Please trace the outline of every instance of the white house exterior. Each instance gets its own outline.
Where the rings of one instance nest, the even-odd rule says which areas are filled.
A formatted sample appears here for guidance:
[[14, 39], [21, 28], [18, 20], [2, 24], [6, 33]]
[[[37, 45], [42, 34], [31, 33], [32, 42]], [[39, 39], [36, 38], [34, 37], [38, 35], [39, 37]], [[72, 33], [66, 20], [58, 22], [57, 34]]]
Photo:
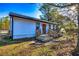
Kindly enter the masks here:
[[15, 17], [14, 16], [14, 20], [13, 25], [14, 23], [13, 28], [13, 39], [22, 38], [30, 37], [34, 37], [35, 35], [36, 24], [35, 21], [24, 19], [19, 18]]
[[[39, 28], [41, 32], [41, 34], [46, 34], [47, 33], [49, 28], [49, 23], [51, 22], [41, 20], [39, 19], [34, 18], [22, 15], [14, 13], [11, 13], [9, 14], [11, 23], [10, 28], [11, 35], [13, 39], [17, 39], [28, 38], [35, 37], [36, 35], [37, 22], [39, 22], [40, 23]], [[51, 26], [51, 28], [52, 28], [52, 27]]]

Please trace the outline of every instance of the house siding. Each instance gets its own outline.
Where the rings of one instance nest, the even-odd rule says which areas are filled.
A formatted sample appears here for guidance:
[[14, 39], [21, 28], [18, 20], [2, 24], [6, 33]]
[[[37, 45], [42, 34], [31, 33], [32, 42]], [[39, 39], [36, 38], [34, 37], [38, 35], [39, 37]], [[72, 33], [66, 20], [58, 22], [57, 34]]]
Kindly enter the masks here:
[[35, 37], [36, 33], [35, 29], [36, 31], [36, 22], [35, 21], [27, 20], [29, 19], [24, 19], [16, 17], [14, 17], [13, 20], [14, 20], [13, 25], [13, 39], [18, 39], [21, 38], [19, 39], [24, 38], [28, 37], [26, 38]]

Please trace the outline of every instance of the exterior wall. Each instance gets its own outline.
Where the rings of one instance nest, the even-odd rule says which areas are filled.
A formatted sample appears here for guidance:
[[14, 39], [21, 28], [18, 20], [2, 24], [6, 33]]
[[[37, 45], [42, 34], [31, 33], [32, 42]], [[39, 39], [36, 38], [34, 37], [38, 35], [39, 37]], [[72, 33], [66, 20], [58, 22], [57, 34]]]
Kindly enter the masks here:
[[40, 26], [41, 34], [43, 33], [42, 30], [42, 22], [40, 22]]
[[46, 24], [46, 33], [48, 33], [49, 28], [49, 24]]
[[[10, 30], [12, 34], [13, 39], [17, 39], [26, 38], [35, 37], [36, 33], [36, 21], [33, 21], [29, 19], [17, 18], [19, 17], [14, 17], [12, 18], [11, 16], [10, 20], [11, 20]], [[47, 22], [46, 24], [46, 33], [47, 33], [49, 28], [49, 24]], [[43, 33], [42, 28], [42, 22], [40, 22], [40, 26], [41, 34]], [[13, 26], [12, 23], [12, 19], [13, 21]]]
[[21, 18], [14, 17], [13, 20], [13, 39], [26, 38], [27, 36], [27, 38], [36, 36], [35, 35], [36, 30], [35, 32], [36, 29], [36, 22], [34, 21], [29, 20]]

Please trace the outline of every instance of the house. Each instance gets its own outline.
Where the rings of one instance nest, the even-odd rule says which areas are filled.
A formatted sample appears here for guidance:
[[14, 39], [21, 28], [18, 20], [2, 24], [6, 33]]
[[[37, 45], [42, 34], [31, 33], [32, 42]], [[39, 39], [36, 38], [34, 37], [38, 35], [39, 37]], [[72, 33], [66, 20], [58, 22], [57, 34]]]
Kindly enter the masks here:
[[35, 32], [38, 30], [39, 30], [41, 34], [46, 34], [48, 32], [49, 28], [49, 24], [51, 24], [51, 29], [54, 28], [52, 26], [55, 25], [51, 22], [47, 21], [35, 18], [23, 15], [15, 13], [11, 13], [13, 12], [9, 13], [10, 19], [10, 31], [12, 39], [17, 39], [28, 38], [35, 37], [37, 33]]

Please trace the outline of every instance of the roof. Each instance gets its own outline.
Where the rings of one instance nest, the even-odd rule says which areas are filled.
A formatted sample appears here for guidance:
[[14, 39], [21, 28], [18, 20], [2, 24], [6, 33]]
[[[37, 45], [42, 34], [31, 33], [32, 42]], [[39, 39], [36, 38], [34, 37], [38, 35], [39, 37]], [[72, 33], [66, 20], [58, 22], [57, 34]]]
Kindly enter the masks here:
[[22, 18], [31, 20], [43, 22], [48, 23], [55, 24], [52, 22], [48, 22], [50, 21], [43, 20], [36, 18], [31, 17], [19, 14], [11, 12], [10, 11], [9, 16], [10, 16]]

